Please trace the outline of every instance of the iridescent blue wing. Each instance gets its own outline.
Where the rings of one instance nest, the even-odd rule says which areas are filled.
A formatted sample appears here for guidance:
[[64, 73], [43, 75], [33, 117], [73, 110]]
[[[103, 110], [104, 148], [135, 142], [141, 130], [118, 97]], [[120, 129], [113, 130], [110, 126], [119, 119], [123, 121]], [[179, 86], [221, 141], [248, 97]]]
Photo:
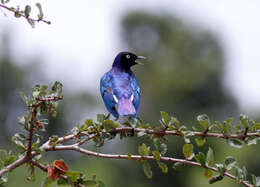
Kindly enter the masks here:
[[136, 110], [136, 114], [135, 117], [137, 117], [139, 112], [140, 96], [140, 87], [137, 80], [135, 76], [133, 75], [131, 80], [131, 84], [130, 84], [132, 89], [132, 93], [134, 97], [132, 103], [133, 101], [133, 104]]
[[112, 77], [108, 71], [106, 74], [104, 74], [100, 81], [100, 89], [101, 95], [105, 104], [105, 105], [107, 109], [113, 116], [117, 118], [118, 117], [118, 113], [117, 113], [115, 105], [117, 105], [116, 104], [113, 97], [112, 81]]

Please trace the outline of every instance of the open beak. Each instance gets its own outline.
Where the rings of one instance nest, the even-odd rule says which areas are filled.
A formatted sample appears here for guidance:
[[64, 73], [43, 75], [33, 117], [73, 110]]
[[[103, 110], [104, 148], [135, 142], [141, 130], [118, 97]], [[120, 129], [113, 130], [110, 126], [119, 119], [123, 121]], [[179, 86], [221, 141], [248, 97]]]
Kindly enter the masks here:
[[[140, 59], [146, 59], [146, 57], [142, 56], [137, 56], [137, 60]], [[144, 65], [144, 64], [138, 61], [135, 61], [137, 64]]]

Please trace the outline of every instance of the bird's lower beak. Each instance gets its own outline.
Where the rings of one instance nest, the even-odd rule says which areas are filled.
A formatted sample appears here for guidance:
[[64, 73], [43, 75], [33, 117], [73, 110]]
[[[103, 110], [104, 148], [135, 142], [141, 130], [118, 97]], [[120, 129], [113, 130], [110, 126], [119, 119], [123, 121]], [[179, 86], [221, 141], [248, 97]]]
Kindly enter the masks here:
[[[140, 59], [146, 59], [146, 57], [142, 56], [137, 56], [137, 60]], [[144, 64], [138, 61], [135, 61], [137, 64], [144, 65]]]

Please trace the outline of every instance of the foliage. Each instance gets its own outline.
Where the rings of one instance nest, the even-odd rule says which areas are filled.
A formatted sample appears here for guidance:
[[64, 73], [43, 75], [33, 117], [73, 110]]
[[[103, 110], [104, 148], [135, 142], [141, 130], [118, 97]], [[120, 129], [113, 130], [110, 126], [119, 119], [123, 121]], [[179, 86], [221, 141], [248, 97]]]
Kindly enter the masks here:
[[[256, 144], [259, 139], [260, 125], [243, 114], [239, 116], [240, 123], [233, 125], [231, 118], [227, 119], [222, 122], [212, 122], [206, 114], [199, 115], [197, 118], [198, 124], [191, 129], [179, 122], [176, 117], [172, 116], [165, 112], [161, 112], [161, 118], [158, 126], [152, 126], [139, 119], [130, 118], [123, 126], [116, 121], [111, 120], [109, 115], [98, 114], [96, 122], [92, 119], [88, 119], [82, 124], [75, 126], [71, 131], [71, 133], [61, 137], [55, 136], [51, 136], [47, 142], [42, 142], [42, 136], [38, 133], [44, 130], [49, 121], [43, 117], [48, 114], [56, 118], [58, 105], [58, 101], [63, 99], [62, 92], [62, 84], [59, 82], [55, 82], [49, 91], [47, 85], [37, 85], [32, 88], [32, 93], [28, 96], [23, 93], [19, 94], [26, 105], [28, 113], [19, 118], [19, 123], [25, 132], [17, 133], [12, 137], [13, 142], [19, 147], [20, 152], [15, 154], [11, 151], [0, 150], [0, 166], [1, 186], [8, 181], [8, 173], [12, 170], [24, 164], [28, 166], [28, 174], [27, 179], [31, 181], [35, 181], [35, 167], [39, 168], [43, 171], [49, 174], [43, 182], [43, 186], [46, 187], [55, 182], [59, 185], [88, 186], [95, 186], [100, 187], [105, 185], [102, 181], [96, 180], [95, 176], [90, 179], [86, 178], [85, 174], [79, 171], [74, 171], [69, 169], [65, 161], [60, 160], [56, 160], [51, 164], [42, 163], [43, 153], [52, 151], [71, 150], [87, 155], [104, 158], [136, 160], [142, 164], [145, 175], [149, 178], [153, 176], [151, 161], [155, 161], [163, 173], [173, 172], [168, 169], [170, 163], [173, 163], [173, 167], [176, 171], [186, 165], [198, 166], [205, 169], [205, 177], [209, 178], [210, 184], [220, 181], [226, 176], [245, 186], [259, 186], [259, 178], [252, 174], [250, 179], [245, 166], [239, 167], [236, 160], [233, 156], [227, 156], [223, 162], [216, 162], [214, 158], [214, 152], [212, 147], [208, 147], [207, 152], [198, 152], [193, 148], [204, 146], [204, 144], [196, 144], [195, 138], [201, 138], [206, 142], [208, 138], [222, 139], [226, 139], [227, 144], [233, 147], [238, 148], [248, 145]], [[149, 145], [143, 142], [138, 148], [139, 155], [131, 154], [105, 154], [89, 150], [80, 146], [92, 140], [97, 147], [104, 146], [106, 142], [114, 139], [118, 134], [121, 139], [130, 138], [137, 138], [143, 140], [148, 138], [150, 141]], [[166, 155], [173, 155], [167, 152], [168, 136], [179, 136], [183, 138], [183, 158], [179, 159]], [[212, 177], [213, 173], [217, 174]]]
[[49, 24], [51, 24], [51, 22], [44, 19], [44, 16], [41, 4], [38, 1], [35, 5], [35, 9], [36, 7], [38, 10], [37, 18], [33, 18], [31, 15], [32, 10], [32, 6], [28, 4], [22, 9], [21, 10], [19, 4], [17, 7], [11, 6], [7, 6], [7, 4], [11, 1], [9, 0], [1, 0], [0, 7], [1, 10], [1, 8], [9, 11], [13, 13], [15, 18], [21, 18], [21, 17], [25, 18], [30, 25], [34, 28], [36, 22], [43, 22]]

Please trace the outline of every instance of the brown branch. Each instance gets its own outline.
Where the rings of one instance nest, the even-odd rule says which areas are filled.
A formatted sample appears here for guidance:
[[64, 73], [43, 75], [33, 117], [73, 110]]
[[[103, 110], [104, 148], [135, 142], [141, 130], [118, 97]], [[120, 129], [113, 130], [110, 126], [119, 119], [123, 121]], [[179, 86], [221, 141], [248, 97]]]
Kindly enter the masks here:
[[6, 6], [2, 4], [0, 4], [0, 7], [5, 9], [16, 14], [17, 14], [22, 17], [28, 20], [29, 19], [36, 22], [40, 22], [41, 21], [48, 24], [51, 24], [51, 22], [43, 19], [41, 18], [36, 19], [27, 17], [27, 16], [21, 13], [18, 12], [20, 11], [18, 11], [13, 8]]
[[[117, 154], [107, 154], [95, 152], [82, 148], [76, 144], [72, 145], [63, 145], [54, 147], [48, 146], [43, 147], [43, 148], [46, 152], [49, 151], [54, 151], [69, 150], [78, 152], [88, 155], [101, 158], [118, 159], [129, 159], [129, 157], [129, 155]], [[217, 172], [218, 172], [218, 169], [214, 167], [201, 165], [200, 163], [183, 159], [180, 159], [168, 157], [161, 157], [160, 160], [163, 161], [170, 162], [174, 162], [172, 163], [178, 162], [182, 163], [186, 165], [191, 165], [200, 167], [211, 170]], [[130, 159], [135, 160], [157, 160], [152, 156], [145, 156], [135, 155], [131, 155], [131, 157]], [[232, 179], [232, 180], [236, 180], [236, 177], [227, 172], [224, 172], [224, 175]], [[245, 181], [241, 181], [241, 184], [247, 187], [253, 187], [253, 186]]]
[[[181, 136], [183, 135], [178, 132], [174, 131], [160, 131], [149, 129], [139, 128], [125, 127], [122, 127], [118, 128], [112, 129], [108, 132], [110, 133], [114, 133], [131, 132], [137, 133], [140, 132], [144, 132], [148, 134], [153, 134], [161, 136], [171, 135], [174, 136]], [[194, 134], [189, 136], [193, 137], [191, 136], [204, 137], [211, 137], [215, 138], [232, 139], [238, 138], [236, 139], [242, 139], [242, 140], [246, 137], [259, 137], [260, 135], [258, 132], [245, 133], [241, 134], [227, 134], [206, 132], [198, 132], [194, 131], [196, 132], [191, 132]], [[73, 139], [76, 138], [84, 136], [88, 136], [88, 132], [87, 131], [83, 131], [76, 135], [67, 135], [58, 139], [57, 143], [62, 143]], [[94, 135], [90, 136], [83, 140], [78, 144], [80, 145], [92, 139], [99, 134], [92, 134]], [[49, 144], [49, 141], [45, 143], [45, 144]]]

